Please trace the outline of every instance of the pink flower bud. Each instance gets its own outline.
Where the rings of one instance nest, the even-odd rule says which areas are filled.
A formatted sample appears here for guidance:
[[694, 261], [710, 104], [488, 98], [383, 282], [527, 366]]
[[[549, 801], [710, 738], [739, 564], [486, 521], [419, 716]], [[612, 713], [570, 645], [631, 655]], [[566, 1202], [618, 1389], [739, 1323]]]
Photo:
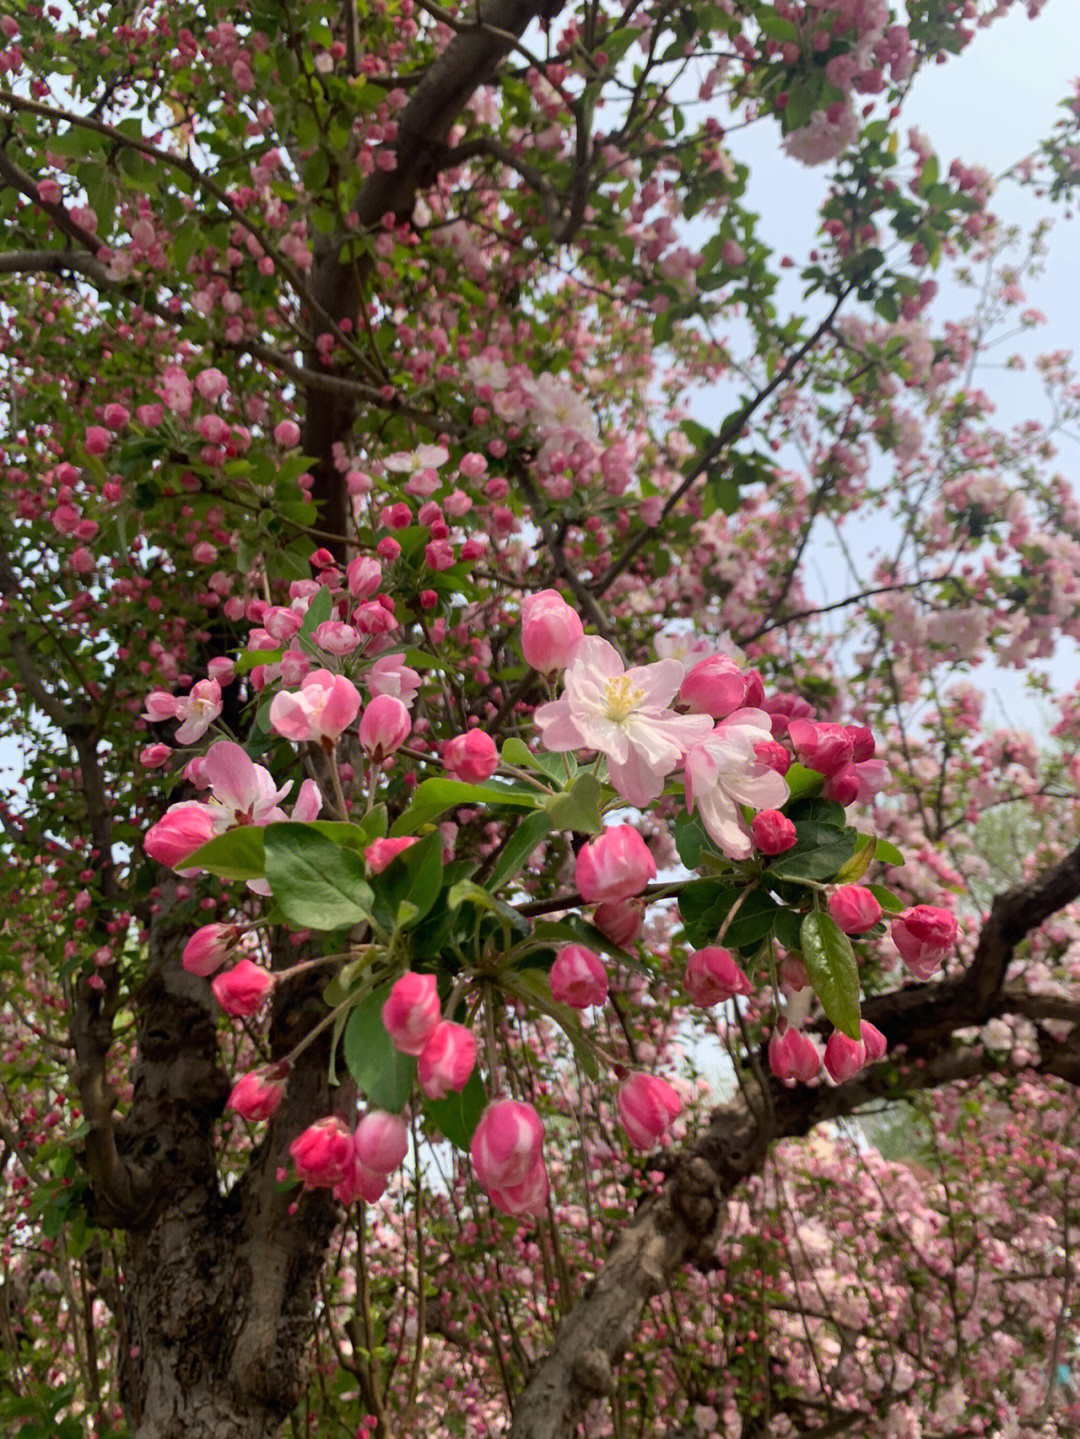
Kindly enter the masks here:
[[779, 973], [781, 986], [785, 993], [797, 993], [810, 987], [810, 980], [804, 962], [797, 954], [787, 954], [781, 963]]
[[784, 746], [774, 739], [760, 741], [754, 744], [754, 752], [757, 759], [782, 776], [786, 775], [792, 762], [790, 754]]
[[386, 1190], [387, 1176], [363, 1165], [355, 1153], [342, 1180], [333, 1186], [333, 1194], [342, 1204], [349, 1205], [359, 1199], [369, 1203], [375, 1203]]
[[581, 847], [576, 860], [576, 882], [583, 899], [589, 903], [627, 899], [640, 893], [657, 874], [655, 860], [638, 831], [628, 824], [609, 828]]
[[660, 1077], [638, 1072], [634, 1074], [620, 1089], [617, 1102], [621, 1121], [633, 1145], [641, 1149], [650, 1149], [667, 1129], [683, 1108], [680, 1099], [672, 1086]]
[[169, 807], [164, 816], [144, 836], [144, 850], [150, 858], [170, 868], [176, 868], [189, 855], [213, 838], [215, 831], [212, 812], [207, 806], [195, 801], [187, 801]]
[[282, 447], [291, 448], [299, 444], [301, 434], [299, 426], [292, 420], [282, 420], [274, 429], [273, 434], [275, 442]]
[[453, 738], [444, 744], [441, 757], [444, 767], [453, 778], [471, 784], [480, 783], [490, 778], [498, 766], [499, 758], [496, 746], [490, 736], [475, 728]]
[[881, 919], [882, 911], [879, 903], [869, 889], [859, 885], [851, 884], [839, 887], [830, 894], [828, 901], [829, 913], [843, 932], [852, 935], [860, 934], [871, 928]]
[[423, 1050], [428, 1038], [440, 1019], [441, 1011], [436, 976], [429, 974], [421, 974], [409, 971], [402, 975], [394, 984], [382, 1010], [383, 1024], [395, 1047], [403, 1053], [418, 1056]]
[[182, 967], [191, 974], [207, 977], [216, 972], [229, 958], [239, 938], [239, 932], [235, 926], [218, 923], [211, 923], [198, 928], [185, 945], [181, 959]]
[[420, 674], [404, 663], [400, 654], [382, 656], [377, 659], [366, 676], [367, 687], [373, 696], [387, 694], [399, 699], [408, 706], [415, 697], [422, 683]]
[[689, 956], [684, 975], [684, 986], [692, 1002], [698, 1007], [709, 1007], [729, 1000], [737, 995], [748, 996], [754, 992], [752, 983], [728, 950], [719, 946], [709, 946], [693, 952]]
[[107, 452], [112, 441], [112, 437], [109, 431], [103, 427], [91, 425], [87, 428], [84, 440], [84, 447], [88, 455], [101, 456]]
[[167, 691], [157, 690], [149, 693], [146, 698], [143, 717], [152, 723], [159, 723], [176, 716], [178, 703], [178, 698]]
[[431, 1099], [442, 1099], [450, 1092], [459, 1092], [464, 1089], [476, 1065], [477, 1047], [475, 1038], [468, 1028], [450, 1021], [440, 1021], [429, 1035], [418, 1061], [418, 1077], [424, 1093]]
[[488, 1190], [490, 1200], [497, 1209], [512, 1216], [542, 1215], [546, 1207], [549, 1190], [549, 1178], [542, 1158], [538, 1158], [522, 1182], [518, 1184]]
[[555, 1000], [577, 1009], [603, 1004], [608, 994], [608, 979], [603, 963], [597, 954], [580, 944], [569, 944], [560, 951], [550, 971], [551, 994]]
[[754, 816], [751, 826], [754, 842], [758, 850], [766, 856], [774, 856], [782, 853], [795, 846], [798, 837], [794, 823], [778, 810], [763, 810]]
[[327, 1116], [306, 1129], [291, 1143], [289, 1152], [294, 1161], [298, 1176], [306, 1189], [319, 1187], [330, 1188], [340, 1183], [350, 1173], [355, 1157], [355, 1136], [337, 1116]]
[[401, 700], [387, 694], [381, 694], [372, 699], [364, 710], [359, 727], [360, 742], [365, 751], [376, 761], [380, 761], [397, 751], [410, 735], [412, 722], [408, 709]]
[[345, 677], [323, 668], [307, 674], [299, 692], [281, 692], [271, 702], [269, 713], [270, 723], [277, 733], [295, 743], [313, 741], [330, 747], [353, 721], [360, 707], [360, 696], [354, 685]]
[[706, 713], [719, 720], [725, 718], [744, 704], [746, 689], [746, 677], [735, 661], [726, 655], [718, 654], [707, 658], [696, 664], [685, 677], [679, 692], [679, 698], [695, 713]]
[[786, 1021], [780, 1020], [771, 1037], [768, 1046], [768, 1061], [771, 1072], [790, 1088], [797, 1082], [808, 1083], [818, 1075], [821, 1061], [819, 1052], [813, 1041], [800, 1030], [787, 1025]]
[[836, 774], [852, 761], [853, 739], [845, 726], [829, 723], [817, 723], [804, 719], [791, 719], [788, 730], [798, 761], [805, 767], [829, 777]]
[[144, 767], [150, 769], [158, 768], [168, 762], [174, 752], [170, 746], [158, 743], [144, 747], [139, 753], [139, 763]]
[[316, 645], [326, 653], [336, 656], [343, 656], [353, 652], [360, 644], [359, 634], [353, 627], [341, 621], [334, 620], [321, 623], [315, 628], [312, 637]]
[[892, 923], [891, 934], [906, 967], [919, 980], [928, 980], [939, 970], [946, 956], [956, 943], [958, 928], [956, 918], [948, 911], [939, 907], [920, 905], [897, 917]]
[[825, 780], [822, 790], [822, 797], [847, 806], [855, 802], [859, 797], [860, 790], [859, 775], [854, 764], [848, 764]]
[[404, 837], [400, 838], [382, 838], [374, 840], [363, 852], [370, 874], [379, 874], [400, 854], [418, 842], [417, 837]]
[[612, 943], [624, 948], [631, 944], [640, 933], [643, 923], [643, 913], [640, 905], [625, 900], [621, 901], [609, 901], [598, 905], [593, 914], [593, 923]]
[[356, 599], [368, 599], [380, 589], [382, 582], [382, 570], [379, 563], [368, 556], [357, 556], [346, 567], [346, 576], [349, 593]]
[[548, 589], [529, 596], [523, 600], [521, 608], [522, 622], [521, 637], [522, 651], [527, 663], [533, 668], [545, 674], [564, 668], [568, 664], [583, 633], [582, 621], [576, 611], [564, 601], [557, 591]]
[[872, 731], [867, 726], [847, 726], [848, 733], [852, 741], [852, 758], [856, 764], [870, 760], [874, 756], [876, 748], [876, 742]]
[[542, 1164], [541, 1149], [545, 1127], [532, 1104], [508, 1099], [494, 1101], [484, 1110], [473, 1136], [470, 1147], [470, 1154], [480, 1182], [489, 1193], [495, 1190], [504, 1191], [524, 1183], [538, 1163]]
[[856, 1041], [840, 1031], [834, 1030], [830, 1036], [825, 1048], [824, 1065], [830, 1076], [837, 1084], [843, 1083], [855, 1076], [864, 1066], [866, 1059], [866, 1048], [862, 1041]]
[[370, 1111], [361, 1121], [355, 1133], [356, 1157], [363, 1166], [377, 1173], [388, 1174], [402, 1163], [408, 1151], [408, 1133], [405, 1123], [400, 1116], [380, 1111]]
[[223, 1011], [233, 1017], [245, 1017], [255, 1014], [263, 1005], [276, 986], [276, 976], [246, 959], [242, 959], [232, 968], [218, 974], [211, 984], [214, 995]]
[[279, 1072], [282, 1066], [275, 1065], [265, 1067], [246, 1073], [237, 1080], [228, 1099], [228, 1107], [234, 1109], [244, 1118], [250, 1121], [259, 1122], [269, 1119], [280, 1105], [285, 1089], [285, 1076]]
[[876, 1063], [885, 1056], [888, 1047], [886, 1037], [871, 1023], [863, 1018], [861, 1022], [861, 1036], [866, 1055], [866, 1063], [871, 1064]]

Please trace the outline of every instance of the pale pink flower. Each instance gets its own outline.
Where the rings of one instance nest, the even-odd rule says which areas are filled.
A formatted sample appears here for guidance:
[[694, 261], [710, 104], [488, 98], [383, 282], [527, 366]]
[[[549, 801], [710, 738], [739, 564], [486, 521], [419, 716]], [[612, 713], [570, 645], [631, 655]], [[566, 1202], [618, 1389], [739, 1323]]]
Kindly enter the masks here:
[[437, 469], [449, 459], [449, 451], [443, 446], [424, 444], [409, 452], [397, 452], [387, 457], [384, 461], [385, 468], [393, 472], [411, 474], [424, 469]]
[[477, 1055], [477, 1043], [470, 1029], [451, 1021], [440, 1021], [429, 1035], [418, 1061], [418, 1076], [422, 1089], [429, 1098], [442, 1099], [449, 1093], [463, 1090], [475, 1067]]
[[386, 695], [399, 699], [407, 706], [411, 705], [422, 683], [420, 674], [406, 664], [400, 654], [384, 655], [376, 660], [365, 678], [368, 689], [373, 696]]
[[267, 769], [254, 763], [240, 746], [230, 741], [219, 741], [213, 745], [201, 762], [201, 774], [213, 794], [208, 806], [215, 832], [219, 833], [240, 824], [267, 825], [287, 818], [278, 804], [293, 786], [291, 781], [279, 789]]
[[691, 813], [696, 808], [709, 835], [727, 857], [738, 860], [750, 858], [754, 849], [751, 831], [741, 813], [743, 804], [758, 809], [780, 808], [790, 795], [785, 779], [757, 757], [754, 746], [771, 735], [769, 716], [762, 710], [748, 709], [734, 712], [688, 752], [685, 761], [686, 803]]
[[675, 769], [687, 750], [707, 737], [713, 726], [707, 715], [680, 715], [668, 707], [682, 683], [684, 668], [678, 661], [666, 660], [625, 670], [615, 648], [599, 637], [586, 636], [579, 642], [564, 676], [564, 696], [539, 708], [534, 715], [547, 749], [558, 753], [588, 748], [602, 752], [607, 758], [609, 777], [616, 790], [631, 804], [641, 809], [662, 793], [665, 776]]
[[192, 744], [201, 739], [213, 722], [222, 713], [221, 686], [214, 680], [203, 680], [195, 684], [189, 696], [176, 700], [175, 714], [182, 722], [175, 735], [176, 741], [182, 745]]
[[271, 724], [276, 732], [295, 743], [310, 741], [332, 744], [354, 720], [360, 708], [360, 696], [354, 685], [345, 677], [321, 668], [309, 674], [298, 692], [277, 694], [271, 703], [269, 714]]

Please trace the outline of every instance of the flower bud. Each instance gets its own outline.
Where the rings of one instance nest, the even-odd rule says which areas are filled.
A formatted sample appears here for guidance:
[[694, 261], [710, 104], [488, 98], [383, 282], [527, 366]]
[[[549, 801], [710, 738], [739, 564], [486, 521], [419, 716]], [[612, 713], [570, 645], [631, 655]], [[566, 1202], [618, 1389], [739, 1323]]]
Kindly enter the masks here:
[[359, 1199], [374, 1204], [386, 1190], [387, 1176], [363, 1165], [354, 1154], [341, 1181], [333, 1185], [334, 1197], [347, 1206]]
[[170, 807], [159, 821], [151, 827], [144, 838], [144, 850], [150, 858], [170, 868], [176, 868], [193, 852], [214, 837], [215, 831], [212, 812], [209, 807], [196, 801], [186, 801]]
[[403, 1053], [418, 1056], [422, 1051], [429, 1036], [439, 1022], [441, 1010], [437, 989], [437, 981], [435, 975], [406, 972], [395, 982], [382, 1009], [383, 1024], [395, 1047]]
[[780, 743], [774, 739], [757, 741], [754, 745], [754, 752], [757, 759], [763, 764], [774, 770], [782, 776], [786, 775], [792, 762], [790, 752]]
[[770, 1039], [767, 1054], [770, 1071], [788, 1087], [793, 1087], [796, 1082], [809, 1083], [819, 1072], [821, 1060], [817, 1045], [799, 1029], [787, 1025], [786, 1021], [780, 1020]]
[[237, 1079], [227, 1102], [228, 1107], [235, 1110], [244, 1118], [253, 1122], [260, 1122], [269, 1119], [280, 1105], [285, 1089], [285, 1076], [281, 1073], [282, 1065], [272, 1065], [248, 1072]]
[[488, 1193], [492, 1204], [501, 1211], [513, 1216], [542, 1215], [545, 1211], [549, 1190], [549, 1178], [542, 1157], [537, 1160], [521, 1183], [500, 1188], [489, 1188]]
[[360, 744], [374, 760], [379, 761], [396, 752], [410, 735], [412, 723], [408, 709], [401, 700], [390, 695], [382, 694], [372, 699], [364, 710], [359, 727]]
[[828, 901], [828, 911], [841, 930], [850, 935], [860, 934], [871, 928], [881, 919], [882, 911], [879, 903], [870, 890], [860, 885], [851, 884], [839, 887], [830, 894]]
[[717, 654], [700, 661], [685, 675], [678, 697], [695, 713], [706, 713], [718, 720], [725, 718], [744, 704], [747, 686], [745, 674], [730, 656]]
[[330, 1188], [340, 1183], [350, 1171], [355, 1157], [355, 1136], [337, 1116], [327, 1116], [306, 1129], [291, 1143], [289, 1152], [294, 1161], [298, 1176], [306, 1189], [319, 1187]]
[[887, 1041], [884, 1035], [871, 1023], [863, 1018], [861, 1022], [861, 1038], [865, 1048], [867, 1064], [877, 1063], [887, 1052]]
[[451, 1021], [440, 1021], [429, 1035], [418, 1061], [418, 1077], [424, 1093], [431, 1099], [442, 1099], [450, 1092], [462, 1092], [476, 1066], [477, 1048], [475, 1037], [469, 1029]]
[[603, 963], [597, 954], [580, 944], [571, 944], [564, 947], [557, 956], [550, 972], [552, 996], [556, 1001], [577, 1009], [603, 1004], [608, 994], [608, 979]]
[[400, 1166], [408, 1151], [408, 1132], [404, 1121], [400, 1116], [380, 1111], [370, 1111], [361, 1121], [354, 1135], [356, 1159], [366, 1168], [384, 1176]]
[[731, 999], [736, 995], [748, 996], [753, 993], [753, 987], [749, 979], [728, 950], [719, 946], [709, 946], [693, 952], [689, 956], [684, 975], [684, 986], [692, 1002], [698, 1007], [709, 1007]]
[[498, 751], [491, 737], [477, 728], [452, 738], [444, 745], [442, 751], [442, 761], [446, 770], [453, 778], [471, 784], [480, 783], [490, 778], [498, 766], [499, 760]]
[[294, 743], [335, 741], [354, 720], [360, 706], [360, 694], [347, 678], [323, 668], [307, 674], [298, 693], [281, 692], [271, 702], [269, 713], [270, 723], [276, 732]]
[[508, 1099], [491, 1102], [481, 1117], [470, 1144], [470, 1154], [480, 1182], [487, 1191], [506, 1190], [522, 1184], [527, 1180], [537, 1164], [542, 1164], [541, 1149], [544, 1133], [543, 1123], [532, 1104]]
[[378, 838], [363, 850], [363, 855], [371, 875], [379, 874], [400, 854], [418, 842], [417, 837], [402, 837], [398, 838]]
[[798, 836], [795, 825], [790, 819], [779, 811], [771, 809], [761, 811], [755, 815], [751, 823], [751, 830], [755, 845], [760, 852], [767, 856], [779, 855], [796, 845]]
[[667, 1129], [683, 1108], [678, 1094], [668, 1082], [659, 1077], [638, 1072], [621, 1086], [618, 1097], [618, 1108], [621, 1121], [633, 1146], [642, 1149], [650, 1149]]
[[643, 913], [640, 905], [627, 901], [607, 901], [597, 906], [593, 915], [593, 924], [614, 944], [624, 949], [635, 940], [641, 931], [643, 923]]
[[212, 923], [200, 927], [190, 938], [184, 948], [181, 958], [182, 967], [191, 974], [207, 977], [216, 972], [229, 958], [239, 938], [239, 931], [235, 926], [218, 923]]
[[837, 1029], [830, 1036], [825, 1048], [824, 1065], [830, 1076], [837, 1084], [843, 1083], [855, 1076], [864, 1066], [866, 1059], [866, 1047], [862, 1041], [855, 1041]]
[[533, 668], [543, 673], [551, 673], [568, 665], [583, 634], [583, 623], [576, 611], [564, 601], [557, 591], [548, 589], [529, 596], [522, 603], [521, 645], [526, 662]]
[[958, 928], [956, 918], [948, 911], [939, 907], [920, 905], [897, 917], [892, 923], [891, 934], [906, 967], [918, 979], [927, 980], [939, 970], [946, 956], [956, 943]]
[[822, 787], [822, 796], [826, 799], [848, 806], [856, 801], [860, 794], [860, 783], [858, 770], [854, 764], [848, 764], [833, 775], [829, 776]]
[[276, 976], [246, 959], [242, 959], [234, 967], [219, 974], [212, 982], [211, 986], [216, 999], [223, 1011], [233, 1017], [244, 1017], [253, 1015], [261, 1008], [275, 987]]
[[576, 882], [583, 899], [588, 903], [623, 900], [640, 893], [657, 874], [655, 861], [640, 833], [630, 825], [608, 827], [601, 835], [581, 846], [576, 863]]
[[829, 777], [836, 774], [852, 761], [853, 739], [845, 726], [829, 723], [817, 723], [804, 719], [792, 719], [787, 729], [797, 758], [803, 766]]
[[357, 556], [346, 567], [346, 576], [349, 592], [355, 598], [361, 600], [369, 598], [379, 590], [382, 582], [382, 569], [378, 562], [368, 556]]

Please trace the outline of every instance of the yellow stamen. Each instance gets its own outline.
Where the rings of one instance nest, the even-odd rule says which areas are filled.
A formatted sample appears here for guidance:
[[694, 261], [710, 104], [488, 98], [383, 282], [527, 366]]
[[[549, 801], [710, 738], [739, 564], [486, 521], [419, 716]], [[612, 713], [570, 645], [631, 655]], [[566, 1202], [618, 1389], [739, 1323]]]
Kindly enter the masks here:
[[621, 722], [638, 707], [644, 696], [644, 691], [633, 686], [626, 675], [606, 680], [606, 696], [607, 702], [606, 717], [613, 722]]

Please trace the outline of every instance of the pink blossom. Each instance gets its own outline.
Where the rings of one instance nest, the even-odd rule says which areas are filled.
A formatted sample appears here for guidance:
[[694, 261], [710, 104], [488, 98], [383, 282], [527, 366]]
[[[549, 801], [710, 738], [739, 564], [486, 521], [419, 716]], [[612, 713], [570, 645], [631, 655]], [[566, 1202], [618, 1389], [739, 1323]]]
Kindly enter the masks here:
[[343, 656], [353, 652], [360, 645], [360, 636], [353, 627], [341, 621], [334, 620], [321, 623], [315, 628], [312, 637], [316, 645], [327, 653], [336, 656]]
[[682, 1105], [677, 1093], [671, 1085], [660, 1077], [637, 1072], [619, 1089], [618, 1108], [621, 1121], [633, 1146], [642, 1149], [651, 1149], [681, 1111]]
[[602, 961], [596, 953], [580, 944], [569, 944], [560, 951], [553, 964], [550, 974], [552, 996], [556, 1001], [577, 1009], [603, 1004], [608, 994], [608, 977]]
[[112, 436], [109, 431], [103, 427], [91, 425], [86, 429], [84, 440], [84, 447], [87, 453], [92, 456], [101, 456], [107, 452], [112, 442]]
[[686, 807], [692, 812], [696, 808], [710, 837], [729, 859], [747, 859], [753, 854], [753, 839], [740, 807], [747, 805], [757, 809], [774, 809], [786, 802], [789, 792], [785, 778], [759, 759], [755, 748], [770, 732], [769, 716], [759, 709], [744, 709], [733, 713], [687, 753], [685, 764]]
[[800, 1030], [781, 1019], [770, 1038], [767, 1054], [770, 1071], [787, 1086], [791, 1087], [797, 1082], [808, 1083], [817, 1076], [821, 1063], [819, 1051], [813, 1041]]
[[374, 662], [366, 677], [366, 683], [371, 695], [389, 695], [399, 699], [406, 705], [410, 705], [418, 692], [422, 683], [420, 674], [406, 664], [399, 654], [382, 656]]
[[170, 868], [176, 868], [190, 855], [213, 837], [217, 831], [209, 807], [196, 801], [186, 801], [169, 807], [164, 816], [151, 827], [144, 838], [144, 850], [150, 858]]
[[882, 913], [881, 906], [871, 891], [860, 885], [843, 885], [831, 892], [828, 901], [829, 914], [846, 934], [860, 934], [871, 928], [880, 920]]
[[854, 738], [848, 727], [830, 723], [817, 723], [804, 719], [793, 719], [788, 726], [788, 733], [793, 745], [797, 759], [805, 767], [829, 777], [833, 776], [853, 762]]
[[408, 971], [394, 983], [382, 1010], [382, 1022], [395, 1047], [403, 1053], [418, 1056], [442, 1016], [435, 975]]
[[273, 432], [274, 441], [284, 448], [292, 448], [299, 444], [301, 435], [300, 428], [293, 420], [283, 420], [276, 425]]
[[156, 690], [148, 694], [145, 701], [145, 709], [142, 717], [152, 723], [160, 723], [177, 715], [178, 698], [168, 691]]
[[542, 1158], [538, 1158], [520, 1184], [488, 1188], [489, 1199], [496, 1208], [512, 1216], [542, 1215], [546, 1207], [549, 1191], [549, 1178]]
[[497, 748], [490, 736], [477, 728], [455, 737], [445, 743], [442, 750], [442, 762], [448, 773], [456, 779], [473, 785], [488, 780], [498, 767], [499, 759]]
[[643, 926], [643, 915], [641, 906], [625, 900], [605, 901], [598, 905], [593, 914], [593, 924], [614, 944], [624, 948], [636, 939]]
[[476, 1067], [477, 1045], [475, 1037], [469, 1029], [451, 1021], [440, 1021], [431, 1032], [419, 1056], [418, 1075], [421, 1087], [428, 1098], [441, 1099], [449, 1093], [462, 1091]]
[[860, 1029], [862, 1042], [865, 1048], [866, 1060], [868, 1064], [876, 1063], [885, 1056], [888, 1047], [886, 1037], [871, 1023], [863, 1018]]
[[382, 583], [382, 569], [378, 562], [368, 556], [361, 555], [354, 558], [346, 568], [346, 579], [350, 594], [357, 599], [366, 599], [377, 593]]
[[228, 1015], [236, 1017], [253, 1015], [259, 1010], [269, 997], [276, 985], [276, 979], [273, 974], [246, 959], [241, 959], [233, 968], [219, 973], [210, 985], [219, 1005]]
[[359, 727], [359, 737], [362, 747], [374, 760], [379, 761], [396, 752], [409, 736], [412, 726], [412, 720], [405, 704], [399, 699], [387, 694], [381, 694], [372, 699], [364, 710]]
[[408, 1150], [408, 1133], [405, 1123], [400, 1116], [380, 1111], [370, 1111], [361, 1121], [355, 1133], [356, 1157], [364, 1167], [381, 1174], [387, 1174], [398, 1167], [404, 1159]]
[[787, 851], [797, 843], [797, 832], [794, 823], [780, 812], [774, 809], [761, 810], [752, 820], [751, 829], [754, 844], [761, 853], [767, 856], [774, 856]]
[[891, 927], [892, 938], [907, 969], [919, 980], [928, 980], [939, 970], [946, 956], [956, 943], [958, 927], [955, 917], [948, 911], [939, 907], [920, 905], [897, 917]]
[[623, 900], [638, 895], [657, 874], [654, 858], [638, 831], [629, 825], [608, 827], [603, 833], [582, 846], [578, 853], [576, 864], [576, 882], [583, 899], [588, 903]]
[[323, 798], [318, 786], [314, 780], [308, 779], [302, 783], [291, 813], [290, 818], [296, 822], [307, 823], [317, 818], [322, 809], [323, 803]]
[[523, 600], [521, 608], [521, 636], [522, 650], [527, 663], [533, 668], [544, 673], [550, 673], [563, 668], [570, 663], [577, 645], [583, 636], [582, 622], [575, 610], [565, 602], [556, 590], [548, 589], [531, 595]]
[[174, 737], [180, 745], [192, 744], [200, 740], [222, 711], [221, 689], [217, 681], [208, 679], [196, 683], [189, 696], [175, 700], [175, 714], [182, 722]]
[[482, 1115], [472, 1138], [470, 1152], [480, 1182], [487, 1191], [504, 1191], [523, 1184], [534, 1170], [538, 1162], [542, 1163], [541, 1150], [545, 1127], [532, 1104], [504, 1098], [490, 1103]]
[[580, 640], [564, 676], [563, 698], [537, 708], [534, 717], [548, 751], [566, 752], [584, 748], [598, 750], [607, 757], [609, 776], [614, 787], [629, 803], [642, 809], [661, 794], [666, 775], [675, 769], [686, 750], [709, 734], [711, 723], [706, 715], [680, 715], [668, 707], [683, 679], [683, 666], [676, 660], [665, 660], [625, 671], [616, 650], [601, 638], [588, 636]]
[[293, 693], [281, 692], [272, 699], [269, 714], [270, 722], [276, 732], [295, 743], [314, 741], [330, 747], [355, 718], [361, 704], [359, 692], [348, 679], [321, 668], [307, 675], [300, 690]]
[[865, 1045], [861, 1040], [856, 1041], [838, 1030], [834, 1030], [825, 1046], [824, 1065], [830, 1076], [837, 1084], [843, 1083], [855, 1076], [865, 1065], [867, 1055]]
[[350, 1172], [355, 1156], [355, 1136], [337, 1116], [327, 1116], [304, 1130], [291, 1144], [289, 1152], [294, 1161], [297, 1173], [306, 1189], [321, 1187], [330, 1188], [340, 1183]]
[[144, 767], [150, 769], [158, 768], [167, 763], [174, 752], [169, 745], [158, 743], [145, 746], [139, 753], [139, 763]]
[[692, 712], [706, 714], [717, 720], [722, 719], [737, 710], [744, 704], [747, 684], [745, 674], [730, 656], [718, 654], [699, 661], [686, 675], [679, 690], [679, 697]]
[[190, 973], [206, 977], [217, 971], [229, 958], [239, 938], [239, 932], [236, 926], [212, 922], [197, 929], [187, 942], [181, 956], [182, 967]]
[[683, 984], [693, 1003], [700, 1007], [709, 1007], [729, 1000], [737, 995], [748, 996], [754, 992], [753, 985], [730, 951], [720, 946], [709, 946], [691, 953], [687, 960]]
[[238, 824], [251, 824], [263, 826], [286, 818], [278, 803], [291, 790], [291, 782], [278, 789], [266, 767], [255, 764], [240, 746], [230, 741], [217, 741], [200, 761], [203, 782], [213, 790], [209, 808], [216, 832], [221, 832]]
[[400, 854], [418, 842], [417, 837], [404, 837], [400, 838], [379, 838], [372, 842], [363, 852], [370, 874], [379, 874]]
[[269, 1119], [280, 1105], [286, 1086], [285, 1077], [280, 1073], [281, 1065], [272, 1065], [248, 1072], [240, 1077], [235, 1084], [227, 1102], [229, 1108], [236, 1110], [243, 1118], [253, 1122], [260, 1122]]

